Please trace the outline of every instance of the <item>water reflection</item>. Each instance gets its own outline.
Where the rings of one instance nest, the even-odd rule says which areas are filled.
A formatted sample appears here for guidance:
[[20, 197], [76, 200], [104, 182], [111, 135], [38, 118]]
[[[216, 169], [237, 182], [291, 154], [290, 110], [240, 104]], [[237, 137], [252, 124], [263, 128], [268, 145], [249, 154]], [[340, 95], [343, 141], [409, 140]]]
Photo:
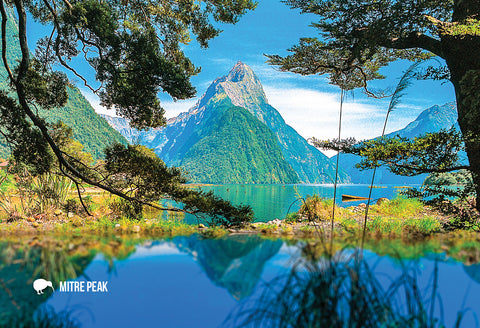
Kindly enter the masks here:
[[218, 286], [226, 288], [233, 297], [238, 300], [250, 295], [259, 280], [266, 262], [279, 252], [283, 242], [279, 240], [274, 241], [266, 240], [256, 235], [252, 236], [244, 235], [233, 235], [233, 236], [216, 239], [206, 239], [202, 240], [195, 236], [180, 238], [176, 238], [174, 242], [177, 248], [190, 254], [196, 259], [211, 281]]
[[[475, 300], [468, 299], [469, 286], [463, 296], [453, 293], [448, 294], [442, 299], [439, 275], [439, 260], [435, 259], [431, 271], [424, 268], [432, 264], [419, 261], [405, 261], [396, 259], [396, 270], [389, 268], [388, 273], [378, 269], [384, 260], [371, 253], [364, 254], [361, 250], [340, 250], [332, 256], [318, 251], [326, 248], [317, 245], [307, 244], [301, 248], [299, 257], [289, 272], [270, 280], [258, 294], [243, 301], [230, 315], [224, 323], [224, 327], [286, 327], [292, 328], [309, 327], [474, 327], [478, 327], [479, 295], [475, 295]], [[468, 275], [478, 282], [480, 277], [480, 264], [463, 267]], [[456, 277], [452, 275], [447, 281], [451, 284], [455, 284]], [[463, 303], [449, 300], [449, 296], [458, 300], [463, 299]]]
[[[235, 235], [216, 239], [204, 239], [199, 236], [182, 237], [158, 241], [112, 237], [103, 239], [96, 237], [53, 239], [30, 239], [0, 243], [0, 327], [141, 327], [145, 326], [184, 327], [215, 327], [223, 324], [228, 327], [440, 327], [473, 327], [477, 324], [474, 317], [480, 313], [480, 264], [462, 264], [443, 253], [417, 253], [410, 259], [405, 259], [405, 253], [385, 253], [388, 247], [381, 248], [381, 256], [368, 250], [362, 258], [354, 249], [345, 249], [341, 244], [335, 244], [335, 256], [328, 258], [320, 244], [298, 242], [289, 246], [279, 240], [267, 240], [258, 236]], [[37, 295], [32, 287], [33, 280], [40, 277], [53, 281], [55, 287], [62, 280], [109, 280], [109, 293], [103, 295], [83, 293], [67, 293], [46, 291], [45, 295]]]
[[55, 242], [46, 241], [41, 245], [34, 239], [22, 244], [9, 243], [5, 242], [0, 244], [0, 309], [0, 327], [32, 327], [43, 326], [48, 321], [47, 327], [71, 327], [76, 326], [67, 313], [56, 313], [47, 307], [37, 311], [40, 307], [53, 293], [49, 290], [39, 296], [33, 293], [32, 282], [38, 277], [43, 277], [57, 285], [60, 280], [74, 279], [81, 275], [92, 259], [92, 255], [88, 253], [81, 255], [75, 252], [74, 245], [70, 250], [68, 247]]

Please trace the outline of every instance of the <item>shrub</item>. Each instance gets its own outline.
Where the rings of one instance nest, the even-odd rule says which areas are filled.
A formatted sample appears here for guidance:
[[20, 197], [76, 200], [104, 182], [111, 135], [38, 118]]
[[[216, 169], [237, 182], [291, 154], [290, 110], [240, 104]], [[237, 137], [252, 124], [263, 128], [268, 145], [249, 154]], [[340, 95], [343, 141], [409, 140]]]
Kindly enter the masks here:
[[312, 196], [307, 196], [307, 199], [303, 203], [298, 213], [307, 216], [308, 221], [314, 221], [318, 219], [321, 220], [326, 220], [332, 217], [332, 205], [333, 200], [326, 200], [318, 195], [314, 195]]
[[143, 212], [143, 208], [142, 204], [136, 202], [132, 202], [122, 199], [117, 200], [113, 201], [109, 204], [110, 211], [111, 210], [113, 215], [117, 218], [140, 219]]
[[300, 216], [296, 212], [292, 212], [287, 214], [284, 221], [287, 223], [300, 222], [301, 220]]

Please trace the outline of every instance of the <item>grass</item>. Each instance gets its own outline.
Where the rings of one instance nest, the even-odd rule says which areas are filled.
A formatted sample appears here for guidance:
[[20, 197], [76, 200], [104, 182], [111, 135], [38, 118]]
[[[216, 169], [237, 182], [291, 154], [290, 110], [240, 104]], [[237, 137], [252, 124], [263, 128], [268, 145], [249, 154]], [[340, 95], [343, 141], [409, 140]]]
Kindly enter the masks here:
[[[93, 217], [87, 216], [83, 208], [72, 193], [68, 198], [64, 195], [67, 205], [62, 207], [63, 213], [58, 215], [58, 206], [42, 213], [43, 217], [38, 219], [36, 214], [21, 210], [23, 201], [20, 197], [10, 194], [4, 199], [3, 210], [0, 216], [0, 235], [12, 233], [26, 234], [45, 233], [63, 234], [126, 235], [137, 235], [155, 237], [167, 237], [200, 233], [208, 237], [218, 237], [228, 233], [228, 230], [213, 227], [200, 229], [196, 226], [183, 223], [184, 213], [161, 211], [146, 207], [140, 220], [125, 217], [122, 213], [114, 210], [112, 204], [116, 204], [118, 197], [102, 192], [95, 192], [95, 188], [87, 188], [84, 199]], [[374, 238], [420, 238], [442, 232], [442, 226], [437, 215], [417, 200], [398, 197], [390, 201], [371, 205], [367, 225], [367, 235]], [[254, 225], [247, 225], [246, 229], [263, 235], [282, 236], [299, 239], [314, 239], [320, 230], [329, 234], [332, 214], [333, 200], [325, 199], [317, 195], [311, 195], [305, 200], [298, 212], [290, 213], [281, 224], [258, 223]], [[342, 208], [337, 206], [335, 210], [335, 233], [357, 237], [363, 232], [364, 209], [357, 207]], [[9, 210], [17, 213], [13, 219]], [[311, 222], [316, 222], [317, 227], [311, 226]], [[53, 186], [60, 184], [49, 183]]]
[[405, 234], [410, 235], [420, 234], [421, 235], [427, 235], [441, 231], [441, 223], [434, 217], [429, 216], [420, 219], [414, 218], [404, 219], [375, 217], [367, 221], [367, 232], [385, 235], [396, 235], [400, 236]]
[[[440, 216], [416, 199], [410, 199], [402, 197], [397, 197], [390, 201], [370, 205], [369, 217], [367, 221], [367, 234], [377, 237], [386, 236], [391, 238], [396, 237], [411, 237], [415, 238], [432, 234], [437, 233], [442, 231], [442, 225], [439, 220]], [[308, 197], [298, 212], [289, 213], [286, 217], [284, 222], [291, 224], [297, 223], [316, 222], [323, 228], [323, 231], [329, 231], [329, 222], [331, 222], [332, 216], [333, 201], [324, 199], [317, 195], [313, 195]], [[349, 234], [357, 236], [363, 232], [364, 210], [361, 206], [345, 208], [336, 206], [335, 211], [335, 226], [338, 233]], [[314, 229], [307, 229], [299, 229], [305, 235], [310, 231], [315, 234]]]

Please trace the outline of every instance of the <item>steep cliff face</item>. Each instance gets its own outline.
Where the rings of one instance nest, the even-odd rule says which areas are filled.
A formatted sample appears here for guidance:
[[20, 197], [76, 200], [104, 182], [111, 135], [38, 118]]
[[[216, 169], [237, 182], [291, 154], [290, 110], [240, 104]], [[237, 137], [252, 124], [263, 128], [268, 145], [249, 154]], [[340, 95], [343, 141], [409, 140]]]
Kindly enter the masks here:
[[[443, 129], [449, 129], [454, 125], [458, 131], [456, 104], [452, 102], [441, 106], [437, 105], [431, 107], [423, 111], [417, 118], [402, 129], [388, 134], [387, 137], [391, 137], [398, 136], [407, 138], [411, 138], [419, 136], [429, 132], [437, 132]], [[353, 183], [370, 183], [372, 174], [372, 170], [359, 171], [355, 166], [362, 159], [358, 156], [350, 154], [340, 154], [340, 166], [345, 169], [351, 178]], [[399, 176], [392, 173], [386, 167], [381, 167], [377, 169], [375, 182], [386, 184], [422, 184], [427, 175], [423, 174], [418, 176], [410, 177]], [[331, 159], [337, 160], [336, 156]]]
[[[333, 182], [335, 171], [334, 163], [312, 146], [284, 121], [279, 112], [269, 104], [261, 83], [250, 67], [239, 61], [227, 75], [213, 81], [196, 105], [188, 111], [169, 120], [166, 128], [140, 132], [125, 128], [123, 123], [110, 123], [126, 137], [152, 148], [167, 164], [186, 167], [192, 174], [193, 181], [208, 182], [281, 183], [303, 182], [312, 183]], [[340, 169], [340, 181], [348, 182], [348, 175]], [[291, 167], [296, 172], [292, 177]], [[226, 172], [222, 172], [223, 168], [229, 168]]]
[[[262, 85], [260, 81], [251, 68], [242, 62], [238, 62], [227, 75], [214, 81], [205, 95], [204, 98], [212, 94], [224, 94], [231, 100], [234, 105], [245, 108], [250, 112], [258, 119], [269, 127], [275, 135], [285, 158], [296, 172], [300, 180], [305, 183], [320, 183], [324, 182], [329, 183], [334, 180], [335, 172], [335, 164], [322, 153], [312, 146], [291, 127], [287, 125], [279, 112], [269, 104]], [[340, 182], [349, 182], [348, 175], [342, 170], [340, 170]]]

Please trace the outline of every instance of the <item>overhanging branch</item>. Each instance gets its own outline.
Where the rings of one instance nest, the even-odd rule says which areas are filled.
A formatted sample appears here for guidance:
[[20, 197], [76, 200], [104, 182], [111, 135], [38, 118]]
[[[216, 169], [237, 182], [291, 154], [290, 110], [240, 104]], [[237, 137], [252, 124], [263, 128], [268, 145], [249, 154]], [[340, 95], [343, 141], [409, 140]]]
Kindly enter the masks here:
[[445, 54], [442, 48], [441, 42], [438, 40], [419, 32], [411, 32], [408, 36], [396, 38], [380, 40], [379, 44], [384, 47], [389, 48], [400, 50], [405, 49], [419, 48], [427, 50], [440, 57], [444, 58]]
[[[62, 152], [49, 133], [47, 128], [43, 121], [32, 111], [26, 100], [26, 94], [22, 79], [26, 76], [29, 63], [29, 50], [26, 35], [26, 13], [21, 0], [14, 0], [18, 15], [19, 40], [22, 57], [19, 68], [17, 80], [13, 80], [17, 93], [19, 102], [22, 108], [33, 123], [40, 131], [54, 153], [59, 162], [59, 165], [64, 167], [70, 174], [67, 175], [75, 182], [75, 177], [89, 184], [95, 186], [127, 200], [135, 202], [162, 210], [196, 214], [192, 212], [177, 208], [167, 208], [133, 197], [129, 196], [121, 191], [89, 178], [77, 170], [70, 162], [65, 159]], [[2, 4], [4, 2], [0, 0]]]

